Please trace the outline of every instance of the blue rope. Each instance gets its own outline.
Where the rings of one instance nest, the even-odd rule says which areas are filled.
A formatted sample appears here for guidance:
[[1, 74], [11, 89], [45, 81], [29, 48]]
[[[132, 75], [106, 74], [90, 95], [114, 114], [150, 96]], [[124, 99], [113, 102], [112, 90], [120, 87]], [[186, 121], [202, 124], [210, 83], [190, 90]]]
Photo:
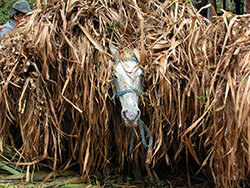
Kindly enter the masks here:
[[[153, 141], [151, 133], [149, 129], [141, 119], [139, 119], [138, 122], [139, 127], [140, 131], [141, 139], [142, 139], [142, 143], [145, 148], [148, 148], [152, 146], [152, 143]], [[132, 129], [130, 140], [129, 151], [130, 154], [132, 152], [134, 139], [135, 135], [134, 129]], [[148, 135], [149, 139], [148, 145], [145, 138], [145, 134], [144, 129], [145, 129]]]
[[[114, 61], [113, 65], [115, 65], [120, 61], [119, 57], [115, 57], [115, 61]], [[128, 61], [133, 61], [137, 63], [138, 63], [138, 60], [136, 58], [132, 58], [127, 60]]]
[[118, 97], [125, 94], [130, 92], [134, 92], [138, 94], [139, 95], [141, 95], [141, 91], [139, 91], [135, 89], [126, 89], [126, 90], [119, 92], [115, 92], [112, 97], [113, 100], [115, 97]]

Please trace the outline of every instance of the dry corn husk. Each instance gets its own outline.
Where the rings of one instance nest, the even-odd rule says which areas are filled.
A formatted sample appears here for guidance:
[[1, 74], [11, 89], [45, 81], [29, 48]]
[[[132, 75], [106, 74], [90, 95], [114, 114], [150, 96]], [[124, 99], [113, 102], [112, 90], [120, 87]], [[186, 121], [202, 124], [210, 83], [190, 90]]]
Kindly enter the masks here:
[[[169, 166], [178, 166], [183, 159], [189, 168], [198, 173], [203, 169], [211, 173], [217, 187], [226, 187], [239, 186], [240, 180], [244, 180], [248, 175], [249, 153], [249, 86], [249, 15], [239, 16], [224, 12], [223, 16], [217, 17], [211, 22], [199, 15], [191, 4], [180, 1], [121, 1], [105, 1], [55, 0], [53, 1], [38, 1], [39, 5], [26, 24], [21, 25], [1, 43], [0, 61], [1, 65], [0, 109], [1, 113], [0, 122], [3, 142], [17, 148], [20, 153], [19, 165], [46, 164], [54, 171], [59, 168], [66, 170], [76, 161], [84, 178], [95, 171], [105, 168], [112, 161], [120, 172], [129, 161], [137, 165], [141, 164], [151, 166], [149, 170], [157, 170], [157, 165], [164, 163]], [[121, 54], [132, 53], [140, 60], [140, 66], [144, 70], [143, 85], [144, 96], [141, 101], [142, 118], [149, 127], [154, 139], [152, 148], [145, 150], [137, 137], [132, 159], [128, 152], [130, 129], [125, 128], [121, 119], [119, 101], [113, 102], [110, 97], [112, 94], [111, 79], [113, 60], [109, 53], [108, 48], [110, 41], [117, 46]]]

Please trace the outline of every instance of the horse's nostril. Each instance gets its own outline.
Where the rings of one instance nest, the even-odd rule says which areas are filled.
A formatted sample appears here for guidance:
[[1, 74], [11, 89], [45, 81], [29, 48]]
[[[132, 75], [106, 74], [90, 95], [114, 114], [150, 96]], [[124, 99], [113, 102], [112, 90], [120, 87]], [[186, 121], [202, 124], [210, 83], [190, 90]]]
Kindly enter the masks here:
[[140, 110], [137, 110], [137, 117], [140, 116], [141, 112]]
[[126, 112], [127, 114], [128, 110], [123, 110], [122, 113], [125, 118], [126, 116]]

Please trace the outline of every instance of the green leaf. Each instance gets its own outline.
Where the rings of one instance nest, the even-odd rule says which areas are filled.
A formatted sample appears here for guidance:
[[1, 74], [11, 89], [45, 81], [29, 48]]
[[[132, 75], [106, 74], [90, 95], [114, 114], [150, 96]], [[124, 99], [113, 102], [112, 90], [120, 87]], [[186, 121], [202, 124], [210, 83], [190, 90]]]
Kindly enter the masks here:
[[84, 184], [70, 184], [62, 186], [68, 188], [75, 187], [86, 187], [86, 185]]
[[22, 173], [19, 172], [18, 174], [12, 175], [6, 177], [7, 180], [13, 180], [22, 179], [26, 176], [24, 175], [26, 174]]
[[4, 170], [10, 173], [15, 175], [20, 174], [20, 172], [9, 166], [1, 162], [0, 163], [0, 169]]
[[[110, 24], [108, 27], [109, 30], [113, 30], [114, 26], [114, 24]], [[120, 24], [120, 22], [116, 22], [115, 27], [119, 26]]]

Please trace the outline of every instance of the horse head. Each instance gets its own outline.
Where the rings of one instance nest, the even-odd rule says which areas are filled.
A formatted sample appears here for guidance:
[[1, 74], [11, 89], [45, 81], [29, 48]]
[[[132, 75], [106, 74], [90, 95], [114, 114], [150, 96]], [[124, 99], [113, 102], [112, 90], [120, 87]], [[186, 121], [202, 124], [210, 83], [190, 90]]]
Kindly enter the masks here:
[[138, 61], [134, 58], [127, 58], [126, 60], [122, 61], [121, 61], [119, 57], [119, 53], [114, 45], [110, 44], [110, 50], [112, 54], [115, 58], [113, 75], [114, 95], [113, 97], [118, 97], [122, 107], [121, 115], [124, 121], [126, 126], [130, 127], [134, 127], [137, 126], [137, 123], [140, 118], [141, 112], [138, 106], [142, 88], [141, 81], [141, 79], [142, 71], [138, 65]]

